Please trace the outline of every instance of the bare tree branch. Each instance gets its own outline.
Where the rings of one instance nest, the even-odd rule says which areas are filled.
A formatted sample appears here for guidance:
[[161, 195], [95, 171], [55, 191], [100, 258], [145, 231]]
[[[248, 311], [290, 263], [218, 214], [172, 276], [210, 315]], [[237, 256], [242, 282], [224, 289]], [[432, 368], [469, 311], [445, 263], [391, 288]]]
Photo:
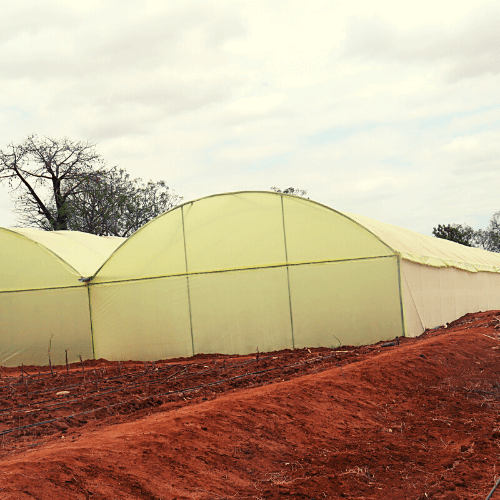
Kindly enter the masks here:
[[[64, 138], [59, 140], [50, 138], [40, 138], [35, 135], [30, 135], [20, 145], [9, 144], [6, 151], [0, 151], [0, 182], [6, 180], [13, 191], [21, 190], [14, 207], [24, 224], [46, 227], [46, 222], [51, 230], [68, 229], [68, 214], [67, 201], [83, 181], [97, 174], [108, 170], [104, 161], [91, 143], [74, 141]], [[16, 187], [15, 181], [20, 182]], [[40, 221], [42, 216], [45, 222]]]
[[37, 227], [46, 230], [77, 230], [102, 235], [128, 236], [148, 221], [177, 205], [182, 198], [174, 194], [164, 181], [144, 183], [141, 179], [132, 179], [123, 169], [109, 168], [96, 150], [94, 143], [73, 141], [67, 139], [40, 138], [31, 134], [20, 145], [8, 144], [6, 151], [0, 151], [0, 182], [7, 182], [15, 199], [15, 209], [22, 225]]
[[270, 188], [270, 190], [278, 193], [289, 194], [296, 196], [303, 197], [307, 194], [307, 190], [299, 189], [291, 187], [282, 190], [279, 188], [274, 186]]

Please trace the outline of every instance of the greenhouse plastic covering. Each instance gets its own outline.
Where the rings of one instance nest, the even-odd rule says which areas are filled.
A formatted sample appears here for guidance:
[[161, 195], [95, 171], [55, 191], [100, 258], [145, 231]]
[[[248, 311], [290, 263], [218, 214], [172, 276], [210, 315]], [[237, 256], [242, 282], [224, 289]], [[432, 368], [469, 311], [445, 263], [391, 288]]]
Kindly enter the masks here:
[[212, 196], [183, 204], [151, 221], [126, 240], [66, 232], [43, 233], [35, 230], [0, 230], [2, 274], [0, 296], [1, 343], [0, 364], [46, 364], [49, 345], [53, 357], [60, 362], [67, 348], [71, 357], [149, 360], [209, 353], [243, 354], [289, 348], [367, 344], [404, 335], [418, 335], [426, 328], [436, 327], [469, 312], [500, 307], [500, 255], [426, 236], [357, 215], [343, 213], [300, 197], [268, 192], [241, 192]]
[[49, 349], [53, 363], [64, 363], [67, 348], [69, 360], [78, 361], [78, 354], [85, 358], [93, 357], [88, 287], [78, 280], [95, 272], [107, 257], [123, 242], [124, 238], [103, 238], [83, 233], [65, 231], [47, 232], [34, 229], [0, 229], [0, 339], [0, 364], [10, 366], [24, 364], [48, 364]]

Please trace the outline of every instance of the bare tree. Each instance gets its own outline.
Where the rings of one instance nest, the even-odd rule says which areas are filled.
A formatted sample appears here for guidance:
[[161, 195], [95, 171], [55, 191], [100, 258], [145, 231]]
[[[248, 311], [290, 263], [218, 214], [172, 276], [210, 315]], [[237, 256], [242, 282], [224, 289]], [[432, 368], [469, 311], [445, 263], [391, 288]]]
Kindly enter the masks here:
[[68, 201], [81, 192], [82, 188], [90, 182], [97, 182], [107, 169], [104, 161], [95, 149], [95, 145], [89, 142], [80, 142], [67, 139], [40, 138], [35, 135], [30, 135], [20, 144], [9, 144], [5, 150], [0, 152], [0, 182], [8, 182], [13, 195], [17, 195], [15, 210], [19, 215], [19, 222], [23, 225], [34, 226], [46, 230], [63, 230], [68, 229], [69, 214], [68, 209]]
[[307, 194], [307, 190], [299, 189], [291, 187], [282, 190], [279, 188], [274, 186], [270, 188], [270, 190], [278, 193], [289, 194], [297, 196], [303, 197]]

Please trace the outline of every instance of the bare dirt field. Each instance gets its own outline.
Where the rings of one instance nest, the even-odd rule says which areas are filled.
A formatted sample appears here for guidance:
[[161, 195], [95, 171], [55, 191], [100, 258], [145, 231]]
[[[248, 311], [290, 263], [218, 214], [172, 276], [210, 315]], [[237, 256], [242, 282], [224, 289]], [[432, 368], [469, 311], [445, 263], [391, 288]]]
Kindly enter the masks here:
[[[199, 355], [189, 359], [121, 363], [99, 360], [53, 368], [28, 366], [2, 369], [0, 380], [0, 499], [284, 499], [485, 499], [500, 475], [500, 340], [500, 311], [470, 314], [444, 328], [428, 331], [417, 339], [403, 339], [393, 345], [290, 350], [246, 356]], [[492, 497], [500, 499], [500, 489]]]

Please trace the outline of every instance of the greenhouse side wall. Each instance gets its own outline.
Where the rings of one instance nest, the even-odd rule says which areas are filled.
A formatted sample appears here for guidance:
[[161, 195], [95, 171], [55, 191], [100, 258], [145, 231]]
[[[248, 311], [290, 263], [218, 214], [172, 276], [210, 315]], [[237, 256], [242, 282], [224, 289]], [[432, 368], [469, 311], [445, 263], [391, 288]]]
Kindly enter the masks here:
[[[12, 230], [0, 228], [0, 317], [0, 364], [6, 366], [35, 365], [47, 365], [49, 361], [49, 348], [52, 363], [57, 364], [65, 363], [65, 350], [68, 349], [68, 360], [72, 362], [77, 361], [80, 354], [84, 359], [93, 358], [88, 289], [86, 285], [78, 281], [81, 276], [76, 269], [60, 258], [46, 246]], [[58, 240], [62, 236], [51, 234], [41, 234], [44, 238]], [[71, 248], [76, 252], [80, 249], [70, 241]], [[26, 232], [31, 234], [37, 231], [32, 229]]]
[[405, 311], [411, 308], [417, 311], [418, 316], [421, 326], [415, 321], [414, 328], [409, 331], [410, 336], [419, 335], [425, 329], [437, 327], [453, 321], [468, 313], [490, 310], [500, 309], [500, 274], [492, 272], [471, 272], [451, 267], [431, 267], [402, 259], [402, 274], [407, 284], [407, 290], [405, 294]]
[[139, 359], [148, 360], [192, 356], [192, 345], [187, 282], [187, 276], [171, 276], [161, 278], [93, 285], [90, 290], [91, 296], [91, 308], [94, 339], [95, 357], [112, 360], [126, 360]]
[[242, 354], [298, 347], [364, 344], [402, 335], [402, 319], [398, 277], [397, 257], [391, 249], [363, 227], [338, 212], [301, 198], [271, 193], [232, 193], [207, 198], [185, 204], [151, 222], [128, 240], [99, 271], [90, 285], [95, 356], [110, 359], [161, 359], [204, 353]]
[[375, 258], [350, 260], [321, 264], [294, 266], [290, 267], [290, 285], [295, 347], [337, 347], [341, 345], [364, 345], [404, 335], [398, 280], [397, 255]]
[[70, 362], [77, 362], [79, 354], [84, 359], [91, 359], [93, 356], [88, 293], [86, 285], [77, 287], [1, 292], [0, 297], [0, 364], [6, 366], [35, 365], [49, 365], [49, 348], [52, 364], [65, 364], [65, 350], [68, 349], [68, 358]]
[[244, 354], [292, 348], [366, 344], [403, 335], [402, 322], [397, 274], [396, 256], [322, 264], [302, 265], [239, 271], [231, 271], [99, 285], [92, 286], [93, 326], [99, 333], [95, 341], [96, 356], [108, 359], [157, 359], [178, 357], [201, 353]]

